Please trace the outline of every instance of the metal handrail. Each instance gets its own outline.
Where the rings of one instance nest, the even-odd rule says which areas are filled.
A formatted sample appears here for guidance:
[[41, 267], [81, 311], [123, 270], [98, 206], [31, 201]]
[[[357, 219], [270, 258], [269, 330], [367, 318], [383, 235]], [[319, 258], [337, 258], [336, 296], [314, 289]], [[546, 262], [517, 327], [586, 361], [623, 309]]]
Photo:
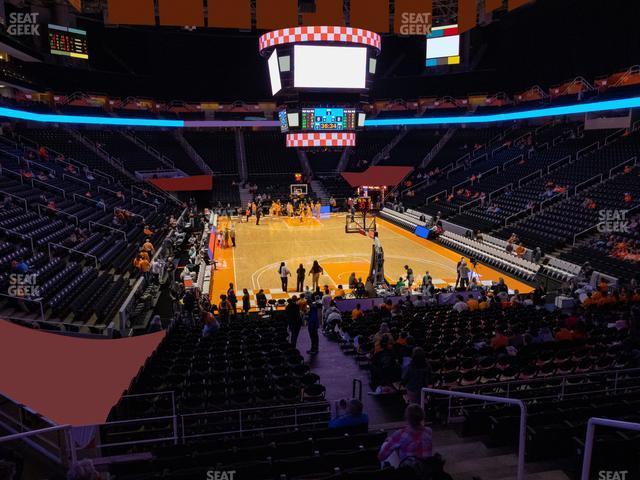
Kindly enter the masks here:
[[632, 162], [631, 166], [635, 166], [637, 161], [637, 156], [633, 156], [627, 160], [620, 163], [609, 170], [609, 174], [608, 178], [612, 178], [613, 174], [613, 171], [625, 165], [630, 162]]
[[117, 195], [118, 192], [102, 186], [98, 186], [97, 189], [98, 192], [103, 191], [103, 190], [111, 193], [115, 195]]
[[51, 249], [52, 246], [62, 248], [67, 250], [71, 252], [74, 252], [80, 254], [84, 256], [90, 257], [94, 259], [95, 268], [97, 269], [99, 268], [99, 264], [97, 256], [86, 253], [79, 250], [64, 246], [64, 245], [57, 243], [51, 242], [48, 244], [48, 248], [49, 258], [52, 258]]
[[154, 193], [142, 188], [135, 185], [131, 185], [131, 194], [135, 194], [134, 189], [143, 192], [146, 190], [148, 195], [151, 195], [155, 197], [159, 198], [164, 201], [166, 200], [160, 195]]
[[74, 219], [76, 226], [80, 225], [79, 224], [79, 218], [75, 215], [70, 214], [62, 210], [56, 209], [54, 210], [43, 204], [36, 204], [36, 207], [40, 216], [42, 216], [41, 208], [44, 208], [51, 212], [55, 214], [62, 214], [69, 217]]
[[479, 400], [487, 402], [502, 403], [516, 406], [520, 408], [519, 436], [518, 449], [518, 462], [516, 480], [524, 480], [525, 470], [524, 472], [526, 441], [526, 423], [527, 409], [525, 404], [522, 400], [510, 398], [476, 394], [454, 391], [431, 388], [422, 388], [421, 393], [421, 405], [425, 405], [425, 398], [427, 393], [436, 394], [451, 397], [465, 398]]
[[508, 160], [502, 164], [502, 169], [503, 171], [507, 169], [507, 167], [514, 163], [518, 162], [520, 160], [524, 159], [524, 154], [520, 154], [516, 156], [515, 157]]
[[572, 245], [575, 245], [578, 237], [590, 232], [595, 229], [596, 229], [601, 225], [605, 223], [606, 222], [599, 222], [599, 223], [581, 231], [573, 235], [573, 238]]
[[16, 235], [17, 235], [23, 238], [29, 239], [31, 246], [31, 251], [35, 253], [35, 248], [33, 236], [28, 235], [15, 230], [3, 227], [0, 227], [0, 230]]
[[30, 436], [62, 430], [70, 429], [72, 425], [68, 424], [61, 425], [57, 425], [40, 429], [27, 431], [0, 437], [0, 443], [4, 442], [8, 442], [22, 439]]
[[[640, 373], [640, 368], [631, 368], [629, 369], [623, 369], [599, 371], [594, 371], [579, 373], [570, 373], [560, 376], [556, 376], [545, 378], [539, 378], [523, 380], [511, 380], [499, 382], [494, 382], [477, 385], [458, 387], [454, 387], [453, 391], [464, 391], [482, 388], [500, 388], [508, 396], [515, 392], [519, 392], [518, 387], [524, 385], [532, 387], [528, 389], [527, 401], [533, 401], [542, 397], [532, 396], [529, 394], [535, 390], [535, 384], [541, 383], [545, 388], [548, 387], [550, 379], [562, 379], [559, 388], [564, 389], [570, 380], [582, 378], [588, 379], [594, 377], [598, 379], [603, 377], [612, 376], [613, 388], [613, 392], [616, 393], [621, 376], [628, 375], [634, 375]], [[585, 391], [581, 390], [575, 394], [585, 395]], [[554, 397], [558, 398], [558, 394], [554, 394]], [[563, 393], [560, 398], [567, 394]], [[552, 260], [556, 257], [550, 257]], [[635, 379], [640, 377], [634, 376]]]
[[132, 202], [136, 201], [140, 203], [148, 205], [155, 209], [156, 213], [158, 209], [158, 207], [157, 206], [148, 202], [140, 200], [136, 198], [132, 198]]
[[[73, 196], [75, 202], [76, 198], [80, 198], [94, 203], [97, 205], [99, 202], [90, 198], [85, 197], [85, 196], [74, 193]], [[105, 213], [106, 211], [106, 203], [102, 208]]]
[[447, 195], [447, 190], [443, 190], [431, 196], [426, 198], [425, 203], [425, 204], [429, 204], [430, 200], [434, 198], [438, 197], [443, 194]]
[[461, 170], [464, 171], [464, 165], [458, 165], [454, 167], [452, 163], [448, 165], [452, 168], [448, 169], [448, 170], [446, 174], [446, 178], [448, 179], [452, 173], [456, 172]]
[[547, 174], [552, 172], [552, 167], [554, 167], [559, 164], [563, 163], [567, 158], [568, 160], [569, 161], [565, 163], [571, 163], [571, 159], [572, 159], [571, 155], [568, 155], [548, 165], [547, 170]]
[[110, 184], [114, 182], [114, 178], [113, 176], [102, 171], [98, 169], [93, 169], [92, 171], [93, 175], [100, 177], [102, 177], [106, 180], [108, 184]]
[[625, 128], [621, 128], [610, 134], [605, 137], [604, 145], [608, 145], [611, 141], [619, 136], [621, 136], [626, 130]]
[[590, 476], [591, 463], [595, 433], [595, 428], [597, 425], [607, 427], [635, 431], [640, 432], [640, 423], [635, 423], [623, 421], [594, 417], [593, 417], [588, 420], [587, 426], [587, 430], [585, 438], [585, 449], [583, 455], [583, 459], [581, 476], [581, 480], [589, 480]]
[[530, 212], [529, 211], [533, 214], [535, 209], [535, 207], [529, 207], [531, 208], [526, 208], [517, 212], [514, 214], [510, 216], [505, 218], [504, 222], [504, 226], [507, 226], [509, 221], [514, 218], [520, 216], [526, 212]]
[[24, 203], [24, 209], [27, 210], [28, 208], [28, 204], [26, 199], [10, 193], [0, 190], [0, 194], [8, 196], [16, 199]]
[[489, 174], [490, 172], [494, 171], [498, 174], [500, 170], [499, 166], [495, 166], [479, 174], [478, 177], [480, 180], [485, 176]]
[[527, 175], [519, 180], [518, 183], [518, 187], [521, 187], [524, 181], [531, 179], [529, 178], [540, 176], [538, 177], [543, 177], [543, 169], [539, 169], [539, 170]]
[[493, 191], [488, 194], [487, 199], [490, 201], [493, 197], [496, 194], [502, 191], [503, 190], [507, 190], [511, 188], [513, 188], [513, 183], [510, 183]]
[[[58, 458], [50, 452], [33, 443], [29, 443], [31, 445], [48, 458], [56, 463], [63, 464], [68, 461], [73, 466], [77, 461], [77, 454], [74, 441], [71, 436], [71, 430], [72, 426], [69, 424], [61, 424], [34, 430], [25, 431], [0, 437], [0, 443], [22, 440], [30, 442], [30, 437], [48, 433], [62, 431], [65, 439], [66, 448], [53, 444], [44, 438], [40, 439], [50, 445], [59, 449], [60, 453]], [[62, 458], [64, 454], [66, 458]]]
[[[471, 159], [469, 164], [471, 165], [471, 164], [479, 162], [483, 157], [486, 157], [488, 160], [488, 156], [486, 152], [477, 157], [474, 157]], [[481, 148], [485, 148], [487, 147], [483, 147]]]
[[482, 201], [482, 199], [478, 198], [476, 199], [471, 201], [464, 204], [459, 207], [458, 212], [458, 213], [462, 213], [462, 211], [471, 205]]
[[3, 175], [6, 175], [8, 173], [15, 175], [19, 178], [21, 184], [24, 184], [24, 176], [20, 173], [13, 170], [11, 170], [5, 167], [1, 171]]
[[119, 233], [123, 235], [124, 240], [127, 241], [127, 236], [125, 231], [112, 227], [111, 226], [102, 224], [98, 222], [89, 221], [89, 224], [88, 224], [90, 232], [92, 232], [92, 228], [91, 230], [92, 225], [96, 225], [101, 227], [106, 228]]
[[466, 180], [455, 185], [451, 188], [452, 195], [453, 194], [454, 194], [457, 188], [462, 186], [466, 184], [471, 182], [471, 180], [470, 179], [466, 179]]
[[549, 203], [553, 202], [554, 204], [567, 199], [568, 197], [569, 199], [569, 192], [567, 191], [563, 193], [559, 193], [548, 199], [541, 202], [540, 205], [540, 211], [542, 211]]
[[34, 183], [38, 183], [61, 192], [64, 199], [66, 199], [66, 192], [63, 188], [57, 187], [46, 182], [42, 181], [38, 179], [33, 178], [31, 179], [32, 187], [36, 188], [35, 187]]
[[587, 180], [575, 185], [574, 190], [574, 194], [575, 196], [578, 192], [578, 188], [590, 183], [594, 180], [599, 178], [600, 180], [600, 184], [603, 180], [603, 174], [601, 173], [594, 176]]
[[[600, 142], [596, 141], [581, 149], [576, 152], [576, 160], [580, 159], [583, 153], [593, 150], [596, 150], [600, 148]], [[595, 148], [591, 148], [594, 147], [595, 145]]]
[[88, 182], [84, 180], [78, 178], [72, 175], [64, 174], [63, 173], [62, 178], [63, 180], [67, 179], [73, 181], [82, 183], [88, 186], [90, 191], [91, 188], [91, 184]]

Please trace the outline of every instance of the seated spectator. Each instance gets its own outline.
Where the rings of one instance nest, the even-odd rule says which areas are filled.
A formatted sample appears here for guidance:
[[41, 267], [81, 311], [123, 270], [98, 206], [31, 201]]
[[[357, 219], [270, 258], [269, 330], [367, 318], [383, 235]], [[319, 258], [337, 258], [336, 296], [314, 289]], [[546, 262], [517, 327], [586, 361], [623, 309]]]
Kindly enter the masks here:
[[381, 337], [379, 349], [373, 356], [371, 362], [371, 385], [376, 388], [376, 393], [385, 393], [386, 387], [390, 387], [395, 381], [399, 380], [400, 374], [400, 369], [395, 356], [391, 349], [393, 344], [393, 339], [389, 333]]
[[559, 342], [562, 341], [568, 341], [573, 339], [573, 335], [571, 331], [565, 327], [561, 327], [556, 330], [556, 332], [554, 336], [555, 341]]
[[386, 461], [393, 453], [397, 453], [400, 462], [409, 457], [414, 457], [418, 459], [425, 459], [432, 456], [433, 446], [432, 429], [424, 426], [424, 411], [419, 405], [411, 404], [405, 409], [405, 419], [408, 425], [387, 437], [378, 454], [378, 459], [382, 462]]
[[329, 422], [328, 427], [330, 429], [338, 429], [354, 427], [359, 427], [368, 428], [369, 419], [367, 414], [363, 413], [363, 406], [362, 402], [356, 399], [352, 399], [347, 404], [346, 400], [341, 400], [340, 405], [339, 403], [340, 410], [345, 411], [345, 413], [338, 415]]
[[506, 335], [505, 336], [501, 330], [497, 330], [495, 334], [491, 340], [490, 344], [493, 349], [496, 350], [507, 347], [509, 344], [509, 339]]
[[474, 311], [479, 309], [479, 301], [472, 296], [470, 296], [467, 301], [467, 309], [470, 311]]
[[464, 301], [464, 297], [461, 295], [456, 296], [457, 301], [453, 306], [453, 310], [454, 310], [459, 313], [469, 310], [469, 306], [468, 306], [467, 302]]
[[364, 316], [364, 313], [361, 307], [360, 303], [357, 303], [355, 308], [352, 310], [351, 315], [352, 320], [356, 320]]
[[424, 350], [420, 347], [415, 347], [412, 353], [411, 360], [406, 369], [402, 377], [401, 383], [407, 390], [405, 398], [408, 404], [416, 404], [421, 402], [421, 394], [422, 388], [429, 386], [431, 383], [431, 369], [426, 359]]

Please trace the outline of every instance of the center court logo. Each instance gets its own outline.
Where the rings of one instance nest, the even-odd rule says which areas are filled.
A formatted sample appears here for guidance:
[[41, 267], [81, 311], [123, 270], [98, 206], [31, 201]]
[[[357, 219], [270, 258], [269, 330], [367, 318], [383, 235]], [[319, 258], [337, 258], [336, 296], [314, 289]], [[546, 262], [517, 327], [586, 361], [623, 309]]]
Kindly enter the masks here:
[[31, 13], [11, 12], [9, 15], [9, 23], [7, 29], [7, 34], [14, 36], [40, 36], [39, 28], [40, 26], [37, 22], [39, 13], [35, 12]]
[[234, 480], [236, 472], [235, 470], [229, 470], [225, 471], [221, 470], [208, 470], [206, 476], [206, 480]]
[[629, 222], [627, 219], [627, 210], [600, 210], [598, 216], [600, 221], [597, 227], [599, 232], [604, 233], [630, 233]]
[[426, 12], [422, 13], [418, 12], [402, 12], [400, 15], [400, 20], [399, 31], [400, 35], [408, 36], [413, 35], [427, 35], [431, 33], [432, 21], [432, 17], [430, 12]]
[[38, 297], [40, 292], [40, 288], [37, 284], [37, 274], [10, 274], [9, 280], [8, 295], [19, 298], [24, 298], [28, 297], [33, 298]]

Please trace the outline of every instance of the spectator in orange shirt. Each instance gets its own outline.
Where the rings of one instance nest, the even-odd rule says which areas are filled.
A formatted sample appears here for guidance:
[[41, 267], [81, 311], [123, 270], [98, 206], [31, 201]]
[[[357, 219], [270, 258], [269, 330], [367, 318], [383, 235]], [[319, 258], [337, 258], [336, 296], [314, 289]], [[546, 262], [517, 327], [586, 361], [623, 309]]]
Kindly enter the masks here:
[[151, 230], [149, 225], [145, 225], [144, 228], [143, 232], [147, 237], [152, 236], [154, 232]]
[[155, 249], [151, 242], [149, 238], [146, 238], [144, 243], [142, 247], [142, 251], [143, 250], [149, 254], [150, 256], [154, 253]]
[[571, 331], [564, 327], [560, 327], [556, 332], [554, 336], [555, 341], [566, 341], [571, 340], [573, 339], [573, 335]]
[[519, 258], [523, 258], [526, 252], [526, 250], [522, 243], [519, 243], [515, 249], [515, 253]]
[[479, 309], [479, 302], [473, 297], [469, 297], [467, 301], [468, 311], [474, 311]]
[[629, 192], [625, 192], [623, 199], [625, 203], [631, 203], [632, 201], [632, 197], [630, 193]]
[[608, 292], [609, 288], [607, 280], [603, 277], [602, 277], [598, 285], [598, 291], [602, 293]]
[[364, 316], [364, 313], [359, 303], [357, 303], [355, 308], [352, 310], [351, 315], [352, 320], [356, 320]]

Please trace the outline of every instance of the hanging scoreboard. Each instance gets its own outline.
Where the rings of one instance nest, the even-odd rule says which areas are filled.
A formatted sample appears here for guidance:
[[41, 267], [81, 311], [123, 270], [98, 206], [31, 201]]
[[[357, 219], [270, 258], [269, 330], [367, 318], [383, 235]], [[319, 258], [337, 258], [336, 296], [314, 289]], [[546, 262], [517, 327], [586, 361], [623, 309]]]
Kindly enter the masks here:
[[301, 130], [323, 131], [351, 131], [356, 129], [356, 110], [352, 108], [302, 108], [302, 115]]
[[67, 56], [74, 58], [85, 59], [89, 59], [88, 51], [87, 36], [86, 31], [52, 24], [48, 24], [48, 33], [50, 53], [54, 55]]

